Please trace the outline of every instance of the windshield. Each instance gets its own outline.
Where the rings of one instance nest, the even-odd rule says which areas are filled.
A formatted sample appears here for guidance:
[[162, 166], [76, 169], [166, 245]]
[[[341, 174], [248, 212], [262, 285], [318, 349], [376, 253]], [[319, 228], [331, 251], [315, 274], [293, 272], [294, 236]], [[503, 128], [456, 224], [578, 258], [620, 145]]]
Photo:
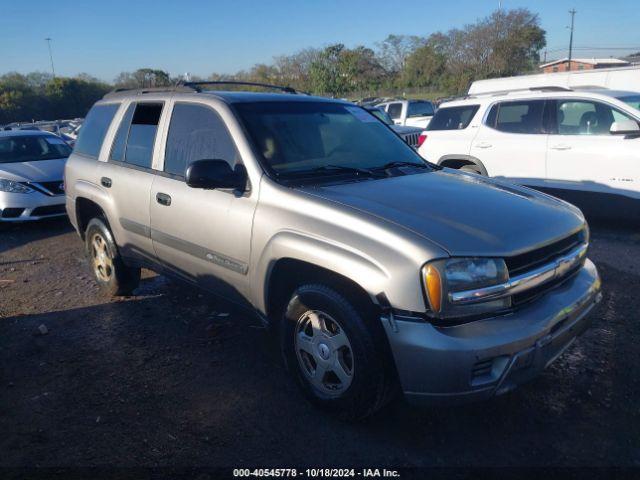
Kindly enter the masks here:
[[63, 140], [55, 136], [41, 135], [22, 135], [20, 136], [14, 136], [0, 137], [0, 163], [8, 163], [47, 160], [53, 159], [66, 158], [70, 155], [71, 149]]
[[384, 123], [388, 125], [393, 125], [393, 121], [389, 115], [385, 111], [378, 108], [374, 108], [372, 109], [367, 109], [369, 112], [378, 118]]
[[432, 103], [427, 101], [417, 101], [408, 103], [408, 110], [407, 117], [432, 116], [434, 115], [434, 109]]
[[338, 172], [345, 174], [349, 169], [368, 170], [384, 167], [392, 163], [400, 163], [423, 167], [427, 165], [417, 153], [369, 112], [361, 107], [329, 102], [258, 102], [235, 104], [237, 111], [257, 149], [261, 154], [268, 169], [281, 178], [293, 177], [306, 173], [330, 174]]
[[640, 110], [640, 95], [634, 95], [630, 96], [625, 96], [619, 97], [617, 98], [637, 110]]

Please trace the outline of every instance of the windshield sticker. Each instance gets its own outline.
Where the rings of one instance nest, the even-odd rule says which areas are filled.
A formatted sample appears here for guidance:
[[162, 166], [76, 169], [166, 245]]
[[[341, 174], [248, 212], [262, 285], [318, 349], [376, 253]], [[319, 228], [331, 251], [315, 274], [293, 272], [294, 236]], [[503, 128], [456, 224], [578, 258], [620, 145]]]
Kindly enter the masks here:
[[66, 145], [66, 142], [59, 138], [49, 137], [46, 139], [49, 144], [54, 145]]
[[347, 106], [346, 109], [359, 120], [363, 122], [371, 123], [380, 122], [374, 115], [370, 114], [366, 111], [358, 107], [353, 107]]

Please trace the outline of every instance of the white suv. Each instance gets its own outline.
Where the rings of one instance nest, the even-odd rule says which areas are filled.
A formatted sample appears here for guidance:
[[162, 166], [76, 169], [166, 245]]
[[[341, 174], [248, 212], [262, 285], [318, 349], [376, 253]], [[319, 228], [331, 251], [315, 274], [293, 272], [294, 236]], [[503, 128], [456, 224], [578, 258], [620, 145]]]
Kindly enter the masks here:
[[594, 192], [599, 193], [597, 206], [610, 209], [613, 201], [619, 213], [637, 214], [640, 194], [640, 93], [595, 89], [571, 90], [557, 87], [472, 96], [442, 104], [419, 141], [419, 154], [433, 163], [494, 177], [503, 177], [512, 181], [552, 193], [582, 205], [587, 200], [591, 200]]

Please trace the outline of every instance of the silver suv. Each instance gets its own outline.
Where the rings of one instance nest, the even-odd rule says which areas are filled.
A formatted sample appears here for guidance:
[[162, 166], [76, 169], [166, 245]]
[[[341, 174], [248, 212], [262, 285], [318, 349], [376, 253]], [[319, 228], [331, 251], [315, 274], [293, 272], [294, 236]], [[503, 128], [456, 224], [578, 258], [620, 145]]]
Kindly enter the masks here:
[[429, 164], [371, 113], [350, 103], [291, 93], [272, 93], [204, 91], [201, 84], [187, 84], [173, 89], [125, 91], [108, 94], [90, 110], [66, 169], [66, 205], [70, 219], [84, 241], [96, 281], [109, 295], [129, 295], [138, 285], [141, 266], [180, 278], [222, 296], [256, 313], [278, 333], [286, 365], [305, 394], [315, 403], [348, 418], [362, 418], [377, 410], [400, 388], [407, 399], [422, 404], [477, 400], [506, 392], [542, 371], [590, 325], [587, 314], [600, 299], [600, 280], [595, 266], [586, 257], [590, 233], [581, 212], [567, 203], [529, 189]]

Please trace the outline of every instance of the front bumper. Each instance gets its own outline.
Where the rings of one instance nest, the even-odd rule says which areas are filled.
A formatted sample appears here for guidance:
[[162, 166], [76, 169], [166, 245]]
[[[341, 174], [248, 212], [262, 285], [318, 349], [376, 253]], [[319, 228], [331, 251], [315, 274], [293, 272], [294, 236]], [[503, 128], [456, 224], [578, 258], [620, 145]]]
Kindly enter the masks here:
[[16, 193], [0, 192], [0, 222], [18, 222], [36, 220], [66, 215], [65, 206], [65, 195], [46, 195], [38, 191], [24, 194]]
[[405, 396], [411, 403], [428, 404], [448, 404], [479, 400], [504, 393], [539, 374], [571, 345], [575, 339], [589, 327], [591, 320], [587, 313], [601, 300], [599, 275], [594, 264], [588, 258], [580, 271], [567, 282], [551, 290], [539, 299], [509, 315], [481, 320], [451, 327], [436, 327], [427, 322], [386, 316], [382, 317]]

